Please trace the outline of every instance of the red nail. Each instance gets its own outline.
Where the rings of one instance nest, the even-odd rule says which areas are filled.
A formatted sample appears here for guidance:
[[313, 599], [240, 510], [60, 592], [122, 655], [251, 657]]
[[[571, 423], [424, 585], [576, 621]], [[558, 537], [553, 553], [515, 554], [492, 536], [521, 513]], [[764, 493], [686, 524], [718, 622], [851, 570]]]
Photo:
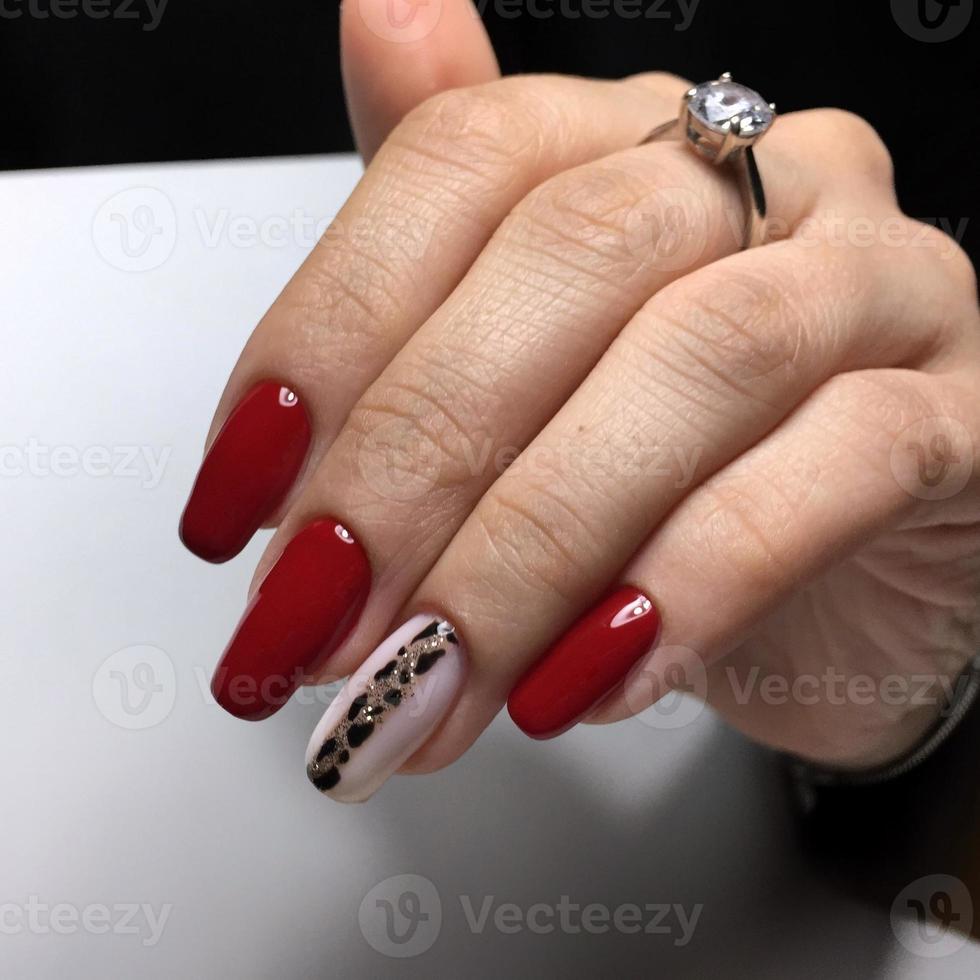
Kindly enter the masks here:
[[652, 602], [636, 588], [624, 587], [619, 589], [579, 619], [563, 637], [528, 671], [511, 692], [508, 701], [508, 711], [519, 728], [532, 738], [545, 739], [559, 735], [575, 725], [616, 688], [637, 661], [653, 648], [660, 630], [660, 617]]
[[180, 536], [187, 549], [211, 563], [227, 561], [240, 551], [284, 498], [300, 469], [307, 453], [311, 432], [306, 410], [294, 393], [276, 381], [266, 381], [252, 388], [227, 419], [204, 459], [181, 520]]
[[321, 519], [305, 527], [289, 543], [259, 586], [223, 655], [212, 681], [212, 693], [220, 705], [233, 715], [248, 720], [261, 720], [273, 714], [285, 703], [298, 686], [313, 679], [356, 624], [369, 592], [371, 575], [366, 554], [350, 533], [332, 518]]

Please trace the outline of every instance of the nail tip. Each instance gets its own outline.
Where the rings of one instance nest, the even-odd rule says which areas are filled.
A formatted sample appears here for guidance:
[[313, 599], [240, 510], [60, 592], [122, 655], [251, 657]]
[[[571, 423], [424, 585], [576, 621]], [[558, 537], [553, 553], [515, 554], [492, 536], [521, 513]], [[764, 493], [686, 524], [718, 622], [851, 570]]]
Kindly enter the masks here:
[[227, 552], [223, 550], [211, 549], [202, 544], [194, 542], [182, 534], [178, 536], [185, 549], [195, 557], [209, 564], [216, 565], [224, 564], [236, 556], [240, 551]]
[[244, 548], [250, 539], [251, 535], [247, 541], [230, 544], [224, 541], [218, 541], [194, 529], [185, 509], [178, 526], [178, 538], [185, 549], [196, 557], [211, 564], [222, 564], [237, 556]]
[[362, 664], [317, 725], [306, 751], [307, 774], [318, 790], [338, 802], [359, 803], [367, 801], [427, 739], [450, 708], [462, 684], [464, 673], [464, 653], [453, 625], [438, 615], [417, 614], [388, 636]]
[[220, 683], [217, 670], [211, 682], [211, 693], [217, 705], [227, 714], [239, 720], [247, 722], [257, 722], [265, 720], [279, 711], [284, 704], [273, 704], [264, 702], [255, 707], [240, 705], [227, 695]]
[[529, 723], [521, 717], [521, 712], [513, 707], [508, 701], [508, 713], [514, 725], [525, 736], [535, 741], [548, 741], [558, 736], [568, 729], [567, 727], [560, 730], [542, 730]]
[[189, 551], [205, 561], [220, 564], [236, 556], [287, 496], [301, 470], [308, 453], [312, 432], [309, 416], [299, 397], [279, 381], [268, 380], [254, 385], [231, 412], [204, 456], [181, 519], [180, 538]]

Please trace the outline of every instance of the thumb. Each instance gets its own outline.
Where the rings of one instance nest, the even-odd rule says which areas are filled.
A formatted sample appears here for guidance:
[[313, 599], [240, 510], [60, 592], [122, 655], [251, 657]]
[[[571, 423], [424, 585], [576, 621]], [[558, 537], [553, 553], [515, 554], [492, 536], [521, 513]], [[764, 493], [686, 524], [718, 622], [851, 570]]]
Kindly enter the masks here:
[[367, 163], [395, 125], [407, 112], [430, 96], [447, 89], [477, 84], [498, 78], [500, 73], [492, 47], [476, 9], [469, 0], [344, 0], [341, 9], [341, 44], [342, 68], [348, 108], [357, 146]]

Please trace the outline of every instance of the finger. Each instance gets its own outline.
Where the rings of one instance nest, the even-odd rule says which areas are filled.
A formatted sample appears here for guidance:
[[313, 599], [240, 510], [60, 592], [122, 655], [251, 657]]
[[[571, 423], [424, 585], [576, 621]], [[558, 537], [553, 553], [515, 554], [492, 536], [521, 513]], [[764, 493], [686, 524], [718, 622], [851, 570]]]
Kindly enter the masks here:
[[441, 0], [421, 5], [389, 0], [349, 0], [341, 5], [341, 41], [342, 69], [349, 114], [358, 148], [365, 162], [369, 162], [393, 128], [410, 110], [438, 92], [480, 84], [500, 77], [493, 49], [476, 9], [469, 0]]
[[[454, 624], [459, 645], [446, 651], [444, 671], [437, 662], [425, 684], [455, 685], [449, 716], [419, 710], [413, 733], [442, 724], [415, 764], [427, 768], [444, 764], [460, 753], [492, 718], [521, 673], [614, 579], [641, 542], [689, 490], [664, 463], [696, 450], [697, 472], [687, 474], [687, 486], [696, 485], [760, 440], [817, 387], [838, 373], [894, 360], [905, 363], [921, 356], [937, 329], [935, 322], [924, 322], [913, 298], [925, 299], [908, 268], [882, 274], [878, 264], [790, 241], [725, 259], [666, 288], [634, 318], [569, 402], [480, 502], [408, 605]], [[582, 711], [609, 693], [603, 666], [611, 651], [597, 632], [579, 650], [592, 648], [568, 682], [581, 685]], [[618, 612], [644, 621], [638, 640], [652, 640], [647, 627], [656, 626], [641, 598], [633, 594]], [[329, 738], [345, 700], [327, 713], [316, 737]], [[380, 670], [379, 659], [396, 655], [387, 643], [365, 664], [365, 670]], [[330, 791], [341, 799], [358, 792], [359, 777]], [[320, 750], [313, 740], [310, 752], [316, 778], [329, 758], [316, 762]], [[633, 662], [645, 650], [631, 649]], [[386, 736], [377, 743], [393, 750]]]
[[[680, 683], [688, 685], [749, 734], [777, 748], [799, 753], [810, 727], [802, 716], [798, 725], [786, 724], [786, 712], [741, 712], [733, 690], [714, 670], [799, 589], [889, 528], [902, 528], [905, 539], [918, 527], [943, 521], [961, 529], [976, 524], [980, 511], [978, 459], [980, 406], [974, 381], [958, 375], [933, 375], [907, 370], [868, 370], [839, 376], [824, 386], [768, 438], [709, 480], [679, 506], [625, 570], [622, 577], [654, 598], [665, 612], [661, 646], [643, 660], [590, 720], [607, 723], [640, 712]], [[944, 637], [935, 667], [955, 677], [975, 651], [975, 638], [963, 626], [976, 599], [975, 539], [966, 538], [966, 552], [948, 538], [942, 552], [946, 583], [938, 609], [932, 595], [919, 608], [910, 602], [909, 622], [893, 621], [896, 640], [920, 632], [922, 617], [931, 617], [934, 635]], [[820, 740], [819, 757], [845, 767], [859, 757], [865, 766], [889, 760], [902, 750], [918, 724], [923, 732], [935, 720], [933, 707], [904, 704], [904, 723], [891, 711], [886, 726], [869, 726], [867, 712], [855, 713], [844, 703], [830, 741]], [[854, 567], [851, 579], [854, 588], [900, 588], [910, 596], [922, 595], [921, 565], [895, 569], [886, 582], [875, 580], [874, 567]], [[774, 676], [792, 676], [797, 669], [822, 674], [824, 664], [805, 665], [794, 650], [776, 650], [752, 658], [765, 677], [767, 656]], [[936, 480], [931, 465], [925, 475], [912, 448], [943, 440], [948, 465]], [[860, 669], [875, 676], [896, 670], [876, 663], [870, 650]], [[799, 605], [795, 613], [802, 621], [809, 614]], [[533, 717], [529, 704], [517, 715]]]
[[[912, 363], [926, 355], [949, 309], [935, 280], [909, 255], [906, 262], [879, 263], [870, 257], [788, 241], [731, 257], [685, 278], [653, 299], [619, 337], [593, 373], [524, 455], [535, 465], [511, 467], [478, 506], [411, 601], [411, 608], [442, 609], [469, 647], [470, 675], [451, 714], [417, 763], [426, 768], [452, 760], [486, 726], [515, 682], [596, 597], [611, 587], [638, 545], [694, 488], [766, 436], [814, 390], [838, 373], [893, 363]], [[593, 705], [609, 693], [582, 681]], [[601, 659], [603, 647], [596, 641], [594, 656]]]
[[[699, 163], [683, 146], [668, 144], [634, 149], [564, 173], [540, 186], [513, 211], [450, 299], [413, 337], [353, 409], [347, 423], [281, 525], [255, 573], [257, 583], [310, 522], [324, 514], [338, 515], [370, 551], [373, 578], [370, 595], [356, 630], [330, 660], [330, 674], [346, 672], [376, 645], [386, 627], [500, 469], [500, 461], [524, 447], [551, 417], [646, 298], [686, 270], [738, 248], [738, 239], [725, 215], [739, 206], [735, 189], [713, 167]], [[671, 212], [676, 202], [691, 212], [681, 237], [692, 249], [663, 262], [631, 241], [636, 213]], [[814, 173], [805, 178], [798, 169], [791, 180], [773, 182], [774, 210], [792, 223], [807, 211], [818, 187]], [[246, 633], [235, 635], [221, 663], [231, 677], [256, 665]], [[801, 121], [789, 120], [785, 133], [773, 144], [770, 160], [792, 150]], [[279, 650], [266, 663], [279, 665]]]
[[195, 554], [212, 561], [224, 561], [238, 553], [259, 526], [275, 523], [335, 436], [354, 403], [416, 329], [448, 296], [507, 212], [532, 188], [553, 174], [638, 142], [650, 120], [670, 113], [681, 81], [663, 75], [661, 87], [545, 76], [504, 80], [431, 98], [400, 123], [322, 239], [252, 334], [219, 403], [206, 457], [182, 521], [182, 539]]

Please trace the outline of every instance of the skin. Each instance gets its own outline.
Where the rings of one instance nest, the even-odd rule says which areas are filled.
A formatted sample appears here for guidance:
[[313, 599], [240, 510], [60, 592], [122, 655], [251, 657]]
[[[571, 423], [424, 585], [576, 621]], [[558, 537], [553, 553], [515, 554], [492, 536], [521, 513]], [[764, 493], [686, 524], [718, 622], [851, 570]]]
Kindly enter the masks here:
[[[325, 512], [345, 520], [368, 551], [376, 579], [363, 619], [329, 666], [334, 677], [352, 671], [391, 629], [417, 610], [442, 611], [467, 639], [471, 667], [459, 702], [407, 769], [430, 772], [458, 758], [494, 717], [517, 679], [610, 585], [627, 581], [651, 595], [664, 616], [661, 645], [590, 720], [609, 723], [639, 712], [679, 683], [705, 698], [734, 726], [760, 742], [830, 765], [861, 768], [890, 760], [919, 740], [941, 711], [942, 692], [979, 648], [980, 499], [974, 446], [980, 446], [980, 327], [973, 267], [954, 241], [899, 212], [888, 151], [867, 122], [836, 109], [782, 115], [759, 148], [775, 241], [741, 253], [742, 204], [730, 173], [700, 160], [680, 142], [637, 146], [654, 124], [673, 115], [688, 81], [657, 73], [614, 82], [535, 76], [501, 79], [483, 28], [463, 0], [444, 0], [424, 37], [377, 30], [384, 0], [346, 0], [342, 16], [345, 81], [358, 144], [370, 166], [335, 223], [255, 330], [220, 402], [211, 434], [259, 378], [285, 378], [302, 393], [316, 429], [310, 460], [273, 523], [278, 529], [256, 572], [257, 583], [298, 529]], [[841, 684], [867, 677], [873, 685], [839, 699], [810, 684], [831, 669]], [[940, 488], [921, 482], [916, 446], [927, 464], [951, 448]], [[917, 697], [883, 696], [883, 685], [923, 675]], [[754, 671], [775, 686], [745, 698]], [[806, 682], [806, 696], [779, 697], [779, 686]]]

